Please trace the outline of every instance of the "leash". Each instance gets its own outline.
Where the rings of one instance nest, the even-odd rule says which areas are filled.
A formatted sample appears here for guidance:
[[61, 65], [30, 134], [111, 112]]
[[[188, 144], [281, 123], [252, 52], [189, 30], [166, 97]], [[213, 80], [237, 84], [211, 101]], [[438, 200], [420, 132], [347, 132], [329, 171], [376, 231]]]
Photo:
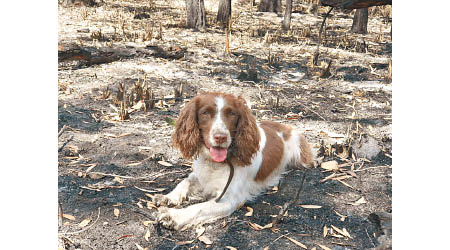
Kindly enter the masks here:
[[227, 162], [230, 169], [230, 171], [228, 179], [226, 184], [221, 194], [221, 195], [214, 201], [219, 202], [221, 198], [222, 198], [226, 191], [233, 177], [234, 173], [234, 167], [230, 160], [227, 157], [226, 164]]

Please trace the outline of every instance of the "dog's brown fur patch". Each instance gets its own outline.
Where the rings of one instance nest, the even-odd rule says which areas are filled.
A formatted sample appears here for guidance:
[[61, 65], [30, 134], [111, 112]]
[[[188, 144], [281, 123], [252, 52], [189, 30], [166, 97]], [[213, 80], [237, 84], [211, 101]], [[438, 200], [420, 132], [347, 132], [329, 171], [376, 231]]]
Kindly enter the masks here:
[[274, 126], [276, 122], [270, 122], [266, 121], [259, 124], [264, 131], [266, 135], [266, 142], [265, 146], [263, 150], [263, 161], [261, 166], [255, 178], [256, 181], [262, 181], [268, 177], [273, 171], [274, 169], [278, 168], [281, 162], [283, 154], [284, 149], [284, 145], [283, 141], [277, 134], [278, 131], [274, 128], [279, 126]]

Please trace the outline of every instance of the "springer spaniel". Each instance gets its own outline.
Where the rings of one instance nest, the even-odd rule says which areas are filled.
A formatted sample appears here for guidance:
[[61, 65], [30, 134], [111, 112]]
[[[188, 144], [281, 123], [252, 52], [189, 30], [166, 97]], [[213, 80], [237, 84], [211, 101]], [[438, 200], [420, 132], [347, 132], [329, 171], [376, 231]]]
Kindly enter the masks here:
[[[207, 222], [230, 215], [247, 201], [255, 197], [267, 188], [278, 184], [280, 176], [285, 170], [288, 165], [295, 167], [301, 166], [308, 167], [313, 165], [315, 157], [304, 135], [288, 126], [270, 121], [263, 121], [258, 124], [243, 98], [227, 94], [214, 92], [202, 94], [192, 99], [180, 113], [172, 139], [174, 146], [178, 148], [186, 159], [194, 159], [192, 173], [177, 185], [175, 189], [166, 195], [157, 194], [153, 198], [153, 202], [159, 207], [157, 215], [158, 222], [167, 228], [178, 230], [187, 225], [197, 224]], [[194, 198], [199, 197], [208, 201], [189, 206], [185, 208], [168, 208], [165, 206], [178, 206], [185, 200]], [[234, 176], [230, 172], [234, 168]]]

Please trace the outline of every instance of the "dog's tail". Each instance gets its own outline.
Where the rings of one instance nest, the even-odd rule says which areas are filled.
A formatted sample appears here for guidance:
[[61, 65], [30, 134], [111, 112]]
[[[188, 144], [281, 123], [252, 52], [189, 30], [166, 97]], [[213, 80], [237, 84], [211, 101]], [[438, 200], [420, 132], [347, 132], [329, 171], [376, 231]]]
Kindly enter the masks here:
[[290, 166], [295, 168], [306, 167], [304, 168], [309, 168], [316, 167], [318, 164], [318, 160], [314, 151], [304, 135], [298, 131], [295, 131], [294, 138], [293, 136], [295, 146], [294, 146], [292, 151], [293, 153]]

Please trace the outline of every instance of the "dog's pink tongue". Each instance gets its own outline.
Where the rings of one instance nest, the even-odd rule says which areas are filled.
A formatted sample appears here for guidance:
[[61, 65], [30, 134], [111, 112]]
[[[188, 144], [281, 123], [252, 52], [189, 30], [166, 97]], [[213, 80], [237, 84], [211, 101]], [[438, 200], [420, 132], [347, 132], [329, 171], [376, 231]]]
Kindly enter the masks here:
[[214, 147], [210, 147], [210, 154], [213, 160], [213, 161], [217, 162], [221, 162], [225, 161], [227, 154], [227, 150], [226, 148]]

